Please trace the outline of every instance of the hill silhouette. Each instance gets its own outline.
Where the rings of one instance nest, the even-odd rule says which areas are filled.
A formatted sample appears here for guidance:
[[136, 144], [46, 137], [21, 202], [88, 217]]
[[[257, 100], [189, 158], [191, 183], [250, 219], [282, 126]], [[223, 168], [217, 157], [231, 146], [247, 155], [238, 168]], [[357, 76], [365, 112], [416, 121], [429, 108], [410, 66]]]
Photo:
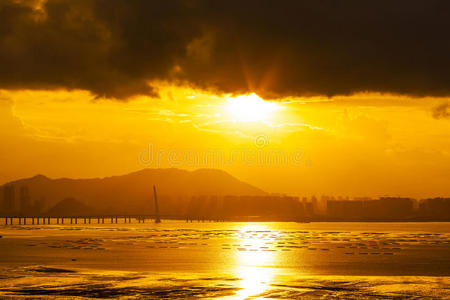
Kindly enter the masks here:
[[79, 179], [62, 178], [58, 179], [51, 179], [43, 175], [37, 175], [33, 177], [10, 182], [4, 185], [0, 194], [1, 203], [3, 203], [3, 189], [5, 185], [14, 185], [16, 192], [16, 202], [19, 202], [18, 190], [22, 186], [28, 186], [30, 197], [32, 202], [40, 201], [41, 211], [46, 211], [65, 198], [73, 198], [97, 211], [112, 213], [116, 212], [125, 213], [133, 213], [152, 210], [152, 186], [156, 185], [162, 204], [162, 209], [169, 205], [175, 206], [186, 202], [193, 196], [222, 196], [231, 195], [242, 196], [247, 195], [252, 196], [265, 195], [266, 193], [260, 189], [239, 180], [226, 172], [215, 169], [202, 169], [191, 171], [171, 168], [169, 169], [145, 169], [125, 175], [101, 178]]
[[59, 202], [54, 206], [48, 210], [45, 214], [49, 216], [84, 216], [94, 214], [95, 210], [91, 207], [73, 198], [65, 198]]

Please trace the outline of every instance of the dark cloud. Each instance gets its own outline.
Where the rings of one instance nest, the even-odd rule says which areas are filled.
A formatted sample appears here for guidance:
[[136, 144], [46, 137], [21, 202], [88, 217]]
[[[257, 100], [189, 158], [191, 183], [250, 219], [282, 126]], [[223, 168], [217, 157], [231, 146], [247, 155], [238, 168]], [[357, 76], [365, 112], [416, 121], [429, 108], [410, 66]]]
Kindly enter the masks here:
[[450, 118], [450, 103], [441, 103], [443, 104], [436, 106], [437, 107], [433, 108], [432, 113], [433, 117], [437, 119], [446, 118]]
[[271, 0], [225, 1], [195, 0], [152, 1], [122, 0], [48, 0], [39, 8], [39, 1], [2, 0], [0, 4], [0, 88], [49, 88], [86, 89], [99, 96], [123, 98], [138, 94], [149, 94], [153, 92], [147, 82], [155, 80], [166, 80], [220, 91], [236, 93], [254, 91], [265, 96], [276, 97], [290, 95], [326, 95], [349, 94], [361, 91], [389, 92], [417, 96], [450, 96], [450, 41], [448, 37], [450, 25], [450, 0], [345, 0], [275, 1]]

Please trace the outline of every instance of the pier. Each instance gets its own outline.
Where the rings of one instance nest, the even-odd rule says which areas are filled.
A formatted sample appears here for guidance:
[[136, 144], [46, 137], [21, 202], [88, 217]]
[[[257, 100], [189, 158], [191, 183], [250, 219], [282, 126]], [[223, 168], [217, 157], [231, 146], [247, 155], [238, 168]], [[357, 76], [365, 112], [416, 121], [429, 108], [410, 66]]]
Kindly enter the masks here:
[[196, 222], [223, 222], [223, 219], [213, 218], [173, 215], [155, 215], [102, 215], [80, 216], [0, 216], [0, 220], [3, 220], [3, 225], [63, 225], [65, 226], [83, 224], [81, 225], [110, 224], [144, 224], [153, 222], [157, 224], [164, 220], [184, 220], [189, 223]]
[[[104, 215], [100, 216], [1, 216], [0, 219], [4, 220], [3, 224], [6, 225], [76, 225], [81, 220], [80, 224], [117, 224], [142, 223], [154, 221], [159, 220], [155, 223], [161, 222], [161, 220], [153, 215], [116, 215], [112, 216], [108, 215]], [[172, 216], [168, 218], [172, 218]]]

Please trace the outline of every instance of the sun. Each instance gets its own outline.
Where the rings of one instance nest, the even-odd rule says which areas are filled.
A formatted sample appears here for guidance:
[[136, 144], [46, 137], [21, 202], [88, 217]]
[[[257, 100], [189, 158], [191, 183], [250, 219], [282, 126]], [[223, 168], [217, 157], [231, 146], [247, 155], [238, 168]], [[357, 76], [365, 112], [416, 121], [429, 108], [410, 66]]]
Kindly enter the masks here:
[[256, 94], [252, 92], [252, 94], [237, 96], [238, 97], [227, 98], [227, 102], [224, 108], [234, 122], [260, 122], [267, 121], [271, 117], [273, 113], [279, 109], [278, 103], [266, 101], [262, 99]]

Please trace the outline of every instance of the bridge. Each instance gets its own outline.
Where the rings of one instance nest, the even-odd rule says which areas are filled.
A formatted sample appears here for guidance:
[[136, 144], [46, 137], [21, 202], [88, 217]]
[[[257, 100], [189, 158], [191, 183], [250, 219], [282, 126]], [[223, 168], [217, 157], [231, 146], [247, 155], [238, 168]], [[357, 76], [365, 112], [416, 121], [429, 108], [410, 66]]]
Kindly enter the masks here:
[[136, 221], [139, 223], [143, 223], [147, 220], [155, 220], [155, 215], [100, 215], [90, 215], [88, 216], [2, 216], [1, 219], [4, 219], [4, 225], [29, 225], [70, 224], [90, 224], [94, 223], [99, 224], [105, 224], [105, 220], [111, 224], [125, 223], [132, 223], [132, 221]]
[[195, 221], [200, 222], [221, 222], [225, 220], [208, 217], [198, 217], [175, 215], [160, 215], [150, 214], [128, 215], [115, 215], [101, 215], [55, 216], [49, 216], [45, 215], [35, 216], [7, 215], [0, 216], [0, 220], [4, 220], [4, 225], [61, 225], [92, 224], [123, 224], [152, 222], [159, 223], [163, 220], [186, 220], [186, 222], [191, 222]]

